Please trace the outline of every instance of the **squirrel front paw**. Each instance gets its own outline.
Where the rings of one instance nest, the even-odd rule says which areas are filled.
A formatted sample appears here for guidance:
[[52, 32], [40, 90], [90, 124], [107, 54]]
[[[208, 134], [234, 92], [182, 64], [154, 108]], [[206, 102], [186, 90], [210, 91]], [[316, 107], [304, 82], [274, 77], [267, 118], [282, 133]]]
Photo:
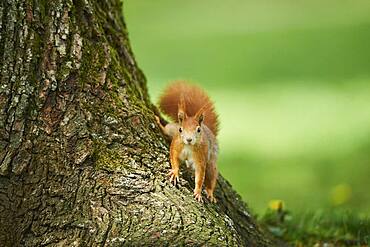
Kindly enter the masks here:
[[177, 170], [171, 169], [171, 170], [168, 175], [170, 176], [170, 182], [174, 184], [175, 186], [179, 181], [179, 170]]
[[194, 190], [194, 197], [197, 201], [202, 203], [203, 201], [201, 194], [201, 190]]
[[158, 125], [162, 125], [161, 124], [160, 118], [156, 115], [155, 114], [155, 118]]
[[217, 203], [217, 201], [213, 194], [213, 191], [206, 189], [206, 192], [208, 200], [212, 203]]

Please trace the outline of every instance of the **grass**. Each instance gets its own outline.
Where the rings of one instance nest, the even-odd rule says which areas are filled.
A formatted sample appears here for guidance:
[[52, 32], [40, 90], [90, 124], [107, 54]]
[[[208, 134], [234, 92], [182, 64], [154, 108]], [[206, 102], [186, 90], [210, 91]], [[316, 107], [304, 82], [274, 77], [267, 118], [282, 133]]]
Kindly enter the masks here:
[[370, 243], [370, 218], [364, 215], [360, 216], [350, 211], [339, 210], [335, 211], [323, 210], [309, 211], [299, 214], [292, 214], [288, 211], [284, 210], [275, 210], [269, 209], [259, 220], [262, 225], [275, 237], [289, 243], [294, 246], [322, 246], [326, 243], [326, 246], [368, 246]]
[[297, 239], [306, 245], [313, 245], [316, 240], [342, 241], [341, 236], [366, 240], [362, 231], [369, 233], [369, 223], [363, 219], [370, 213], [369, 175], [370, 171], [370, 14], [370, 3], [364, 0], [352, 1], [296, 1], [292, 0], [272, 1], [243, 0], [183, 1], [166, 0], [150, 1], [128, 0], [123, 4], [132, 45], [138, 62], [148, 78], [148, 87], [153, 100], [171, 79], [185, 79], [194, 81], [206, 89], [214, 100], [221, 119], [219, 169], [257, 214], [263, 215], [270, 200], [281, 199], [293, 213], [290, 221], [285, 221], [283, 226], [284, 236], [291, 242]]

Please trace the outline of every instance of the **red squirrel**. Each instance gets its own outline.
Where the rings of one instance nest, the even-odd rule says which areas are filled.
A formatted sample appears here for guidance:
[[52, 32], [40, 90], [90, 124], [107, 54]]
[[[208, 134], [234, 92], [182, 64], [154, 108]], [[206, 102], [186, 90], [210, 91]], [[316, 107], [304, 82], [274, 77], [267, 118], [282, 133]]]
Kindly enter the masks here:
[[185, 162], [188, 166], [192, 166], [195, 171], [195, 183], [194, 196], [197, 201], [202, 202], [203, 200], [201, 194], [203, 182], [207, 196], [211, 202], [217, 202], [213, 194], [216, 184], [218, 173], [216, 165], [218, 150], [218, 146], [216, 138], [219, 123], [217, 115], [215, 112], [213, 103], [205, 92], [197, 86], [189, 84], [185, 82], [176, 82], [168, 86], [160, 98], [159, 103], [160, 110], [172, 119], [175, 123], [168, 123], [164, 127], [156, 115], [157, 122], [163, 133], [171, 138], [170, 155], [171, 169], [170, 174], [170, 182], [176, 184], [179, 180], [179, 168], [181, 162]]

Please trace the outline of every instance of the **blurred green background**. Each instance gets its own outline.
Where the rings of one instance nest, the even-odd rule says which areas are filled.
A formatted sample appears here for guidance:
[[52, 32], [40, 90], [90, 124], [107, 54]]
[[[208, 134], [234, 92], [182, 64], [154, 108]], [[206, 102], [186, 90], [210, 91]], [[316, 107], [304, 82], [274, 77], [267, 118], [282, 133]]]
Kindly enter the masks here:
[[264, 212], [270, 201], [276, 199], [283, 200], [288, 208], [294, 211], [313, 209], [349, 208], [355, 212], [368, 214], [370, 210], [370, 6], [369, 0], [306, 1], [286, 0], [282, 1], [240, 0], [223, 1], [219, 0], [188, 1], [172, 0], [125, 0], [124, 11], [132, 46], [137, 60], [147, 77], [149, 90], [153, 101], [157, 101], [158, 95], [170, 80], [185, 79], [195, 82], [205, 88], [214, 100], [221, 119], [219, 169], [257, 214]]

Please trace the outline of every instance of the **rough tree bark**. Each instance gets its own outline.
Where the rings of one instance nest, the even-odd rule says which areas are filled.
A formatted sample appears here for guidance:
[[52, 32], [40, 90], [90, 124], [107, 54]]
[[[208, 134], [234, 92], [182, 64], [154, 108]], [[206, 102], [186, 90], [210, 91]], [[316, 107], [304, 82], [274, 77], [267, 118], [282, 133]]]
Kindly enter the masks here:
[[126, 27], [121, 12], [121, 2], [116, 0], [1, 0], [0, 5], [0, 111], [0, 246], [104, 246], [135, 245], [164, 245], [271, 246], [270, 242], [256, 224], [242, 200], [224, 179], [220, 177], [216, 191], [217, 204], [200, 204], [195, 201], [192, 194], [193, 183], [189, 171], [183, 174], [180, 186], [176, 188], [169, 184], [167, 175], [169, 168], [169, 147], [154, 121], [155, 108], [149, 101], [145, 78], [138, 68], [130, 48]]

